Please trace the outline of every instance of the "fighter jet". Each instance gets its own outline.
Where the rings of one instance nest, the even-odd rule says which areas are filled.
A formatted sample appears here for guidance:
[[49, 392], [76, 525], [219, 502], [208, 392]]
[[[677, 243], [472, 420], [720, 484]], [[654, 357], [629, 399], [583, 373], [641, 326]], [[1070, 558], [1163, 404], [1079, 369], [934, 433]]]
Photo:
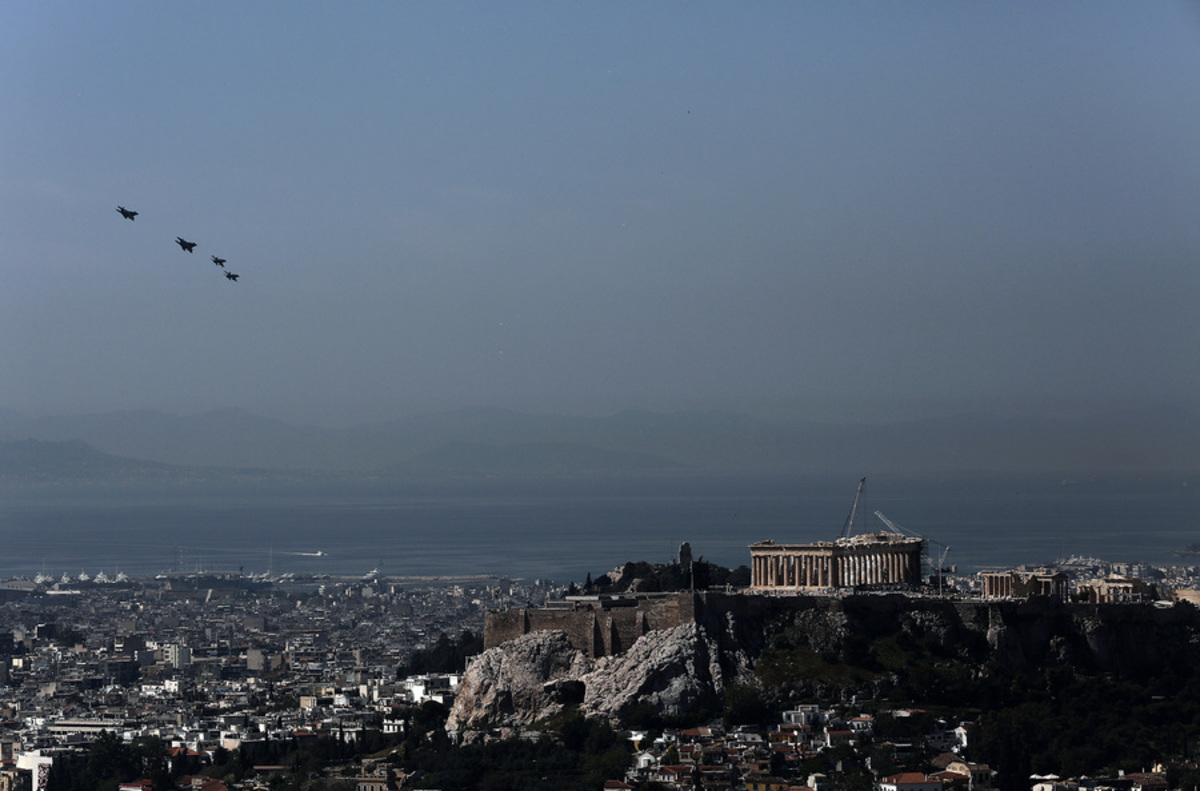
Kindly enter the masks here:
[[239, 275], [235, 273], [229, 272], [225, 272], [225, 277], [231, 281], [235, 281], [238, 279]]
[[225, 263], [226, 263], [228, 259], [220, 258], [212, 254], [211, 259], [214, 264], [223, 268]]
[[186, 241], [181, 237], [177, 237], [175, 241], [180, 245], [181, 249], [185, 251], [190, 253], [194, 252], [194, 250], [196, 243]]
[[133, 222], [138, 214], [138, 212], [136, 211], [126, 209], [122, 206], [118, 206], [116, 210], [125, 218]]

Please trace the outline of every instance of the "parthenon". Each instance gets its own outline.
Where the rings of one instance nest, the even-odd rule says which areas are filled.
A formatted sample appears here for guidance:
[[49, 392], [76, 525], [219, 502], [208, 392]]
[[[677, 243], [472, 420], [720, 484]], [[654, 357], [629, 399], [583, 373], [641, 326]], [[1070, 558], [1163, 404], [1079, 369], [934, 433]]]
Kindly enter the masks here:
[[751, 589], [779, 591], [885, 585], [915, 585], [920, 583], [923, 539], [893, 533], [882, 532], [837, 539], [833, 542], [818, 542], [810, 544], [776, 544], [772, 539], [751, 544]]

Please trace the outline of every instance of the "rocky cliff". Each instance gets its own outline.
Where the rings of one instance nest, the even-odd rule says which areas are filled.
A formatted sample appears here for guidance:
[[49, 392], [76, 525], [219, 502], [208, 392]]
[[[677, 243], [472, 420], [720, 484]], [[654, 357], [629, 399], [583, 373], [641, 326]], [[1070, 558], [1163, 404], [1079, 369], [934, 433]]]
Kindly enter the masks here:
[[1149, 604], [1078, 605], [1049, 600], [968, 602], [890, 595], [766, 597], [743, 594], [696, 597], [692, 622], [647, 632], [621, 654], [593, 658], [563, 631], [531, 631], [484, 652], [467, 667], [447, 728], [456, 731], [475, 728], [527, 726], [575, 704], [586, 714], [619, 722], [639, 705], [648, 704], [663, 715], [675, 715], [719, 705], [724, 689], [735, 680], [761, 685], [767, 695], [772, 685], [806, 686], [832, 692], [913, 689], [906, 676], [925, 666], [933, 676], [961, 671], [962, 678], [991, 673], [1019, 674], [1058, 664], [1086, 672], [1144, 676], [1170, 672], [1200, 664], [1200, 610], [1186, 603], [1164, 608]]
[[485, 725], [505, 727], [529, 725], [541, 718], [551, 716], [567, 705], [582, 700], [582, 688], [578, 680], [590, 670], [591, 662], [581, 651], [572, 647], [562, 631], [541, 631], [522, 636], [499, 647], [488, 650], [471, 661], [458, 688], [456, 699], [448, 720], [447, 729], [453, 731]]
[[524, 727], [557, 714], [566, 706], [579, 705], [584, 714], [619, 722], [635, 707], [648, 703], [661, 713], [673, 716], [717, 703], [726, 684], [750, 669], [749, 657], [703, 626], [694, 623], [647, 633], [622, 655], [592, 658], [573, 646], [562, 631], [533, 632], [486, 651], [470, 663], [463, 678], [446, 729], [453, 731], [482, 727]]

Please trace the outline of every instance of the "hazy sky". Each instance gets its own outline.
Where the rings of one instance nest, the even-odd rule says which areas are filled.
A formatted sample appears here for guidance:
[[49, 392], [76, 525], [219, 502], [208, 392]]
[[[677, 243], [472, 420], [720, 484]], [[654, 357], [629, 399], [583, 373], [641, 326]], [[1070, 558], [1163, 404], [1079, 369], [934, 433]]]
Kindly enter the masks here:
[[[33, 414], [150, 407], [184, 413], [229, 406], [314, 423], [384, 418], [430, 408], [493, 404], [550, 411], [774, 402], [1123, 401], [1194, 398], [1200, 380], [1200, 7], [1179, 3], [235, 2], [0, 2], [0, 405]], [[242, 278], [230, 283], [208, 259], [214, 253]], [[177, 234], [199, 244], [191, 256], [172, 243]], [[118, 203], [141, 213], [133, 223], [115, 213]]]

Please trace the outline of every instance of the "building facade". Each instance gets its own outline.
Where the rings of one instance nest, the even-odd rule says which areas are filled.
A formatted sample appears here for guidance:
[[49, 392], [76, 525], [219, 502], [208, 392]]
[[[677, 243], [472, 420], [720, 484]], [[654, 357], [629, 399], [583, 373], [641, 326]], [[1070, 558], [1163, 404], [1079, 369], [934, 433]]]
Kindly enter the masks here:
[[1120, 577], [1109, 577], [1079, 584], [1078, 590], [1084, 600], [1094, 604], [1128, 602], [1152, 601], [1158, 596], [1154, 586], [1140, 579]]
[[1068, 577], [1061, 572], [1008, 570], [1010, 571], [986, 571], [980, 573], [981, 591], [984, 599], [1005, 598], [1026, 598], [1030, 596], [1046, 596], [1066, 601], [1068, 594]]

